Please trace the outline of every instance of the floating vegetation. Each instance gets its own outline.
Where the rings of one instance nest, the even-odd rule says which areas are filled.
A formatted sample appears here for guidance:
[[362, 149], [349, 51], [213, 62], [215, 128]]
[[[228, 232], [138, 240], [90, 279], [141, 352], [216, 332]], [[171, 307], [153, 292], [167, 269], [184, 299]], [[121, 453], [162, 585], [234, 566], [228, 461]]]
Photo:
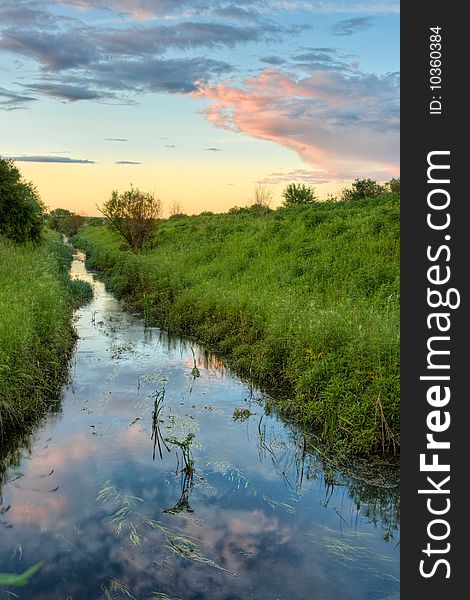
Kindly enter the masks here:
[[[182, 558], [198, 562], [210, 566], [233, 576], [238, 575], [229, 571], [215, 562], [215, 561], [203, 555], [202, 550], [199, 548], [195, 539], [184, 535], [177, 531], [164, 526], [161, 522], [153, 520], [146, 520], [147, 525], [154, 529], [160, 530], [164, 535], [166, 539], [166, 543], [164, 547], [172, 553]], [[157, 561], [153, 561], [158, 565]]]
[[135, 352], [134, 347], [130, 344], [116, 344], [111, 347], [111, 358], [114, 359], [119, 359], [123, 358], [123, 354]]
[[[224, 572], [235, 575], [204, 555], [196, 540], [184, 535], [177, 529], [172, 529], [157, 520], [147, 518], [135, 509], [144, 501], [140, 498], [123, 493], [108, 481], [99, 491], [97, 501], [104, 503], [117, 503], [121, 505], [111, 516], [109, 522], [113, 527], [115, 535], [119, 535], [125, 530], [128, 534], [128, 538], [131, 544], [135, 548], [141, 547], [141, 530], [146, 527], [160, 532], [164, 539], [163, 548], [179, 557], [205, 564]], [[188, 499], [191, 485], [186, 479], [186, 496], [179, 501], [172, 509], [165, 510], [166, 513], [175, 514], [180, 510], [184, 510], [183, 505]], [[117, 588], [118, 580], [112, 580], [110, 584], [102, 587], [103, 592], [108, 600], [112, 591], [128, 592]], [[190, 444], [190, 440], [182, 440], [186, 445]], [[157, 560], [154, 564], [159, 564]]]
[[140, 545], [140, 538], [135, 527], [133, 517], [136, 513], [135, 508], [138, 502], [144, 502], [141, 498], [125, 494], [120, 491], [108, 481], [103, 488], [100, 489], [96, 500], [105, 503], [118, 503], [122, 506], [112, 514], [109, 521], [113, 528], [115, 535], [119, 535], [125, 530], [127, 530], [129, 539], [132, 545], [136, 546]]
[[[366, 542], [372, 538], [372, 534], [365, 532], [361, 532], [354, 530], [342, 531], [339, 535], [337, 531], [325, 526], [321, 526], [315, 531], [310, 531], [306, 533], [307, 538], [320, 548], [325, 551], [332, 557], [346, 565], [350, 565], [368, 572], [369, 574], [383, 577], [383, 573], [375, 569], [372, 565], [374, 561], [389, 561], [391, 560], [390, 556], [377, 554], [373, 549], [361, 544], [361, 541]], [[372, 556], [374, 560], [371, 561]]]
[[135, 600], [135, 596], [131, 593], [131, 589], [123, 582], [110, 577], [108, 585], [101, 584], [101, 589], [103, 592], [106, 600], [113, 600], [112, 592], [117, 592], [123, 594], [128, 597]]
[[212, 473], [218, 473], [225, 477], [232, 483], [236, 484], [237, 489], [243, 488], [247, 488], [249, 484], [248, 478], [246, 474], [243, 470], [238, 468], [234, 465], [228, 462], [222, 461], [206, 461], [206, 466], [212, 468]]
[[156, 592], [158, 593], [153, 592], [151, 596], [148, 597], [148, 600], [181, 600], [180, 598], [172, 597], [171, 597], [166, 594], [162, 592]]
[[294, 514], [296, 513], [296, 509], [291, 505], [287, 503], [281, 501], [277, 501], [270, 498], [262, 494], [262, 498], [271, 508], [275, 509], [279, 508], [284, 510], [290, 514]]
[[169, 546], [167, 546], [172, 552], [181, 558], [188, 559], [216, 568], [216, 569], [236, 577], [237, 575], [221, 566], [214, 561], [202, 555], [196, 544], [188, 538], [184, 538], [183, 536], [177, 536], [169, 540]]
[[234, 421], [246, 421], [248, 418], [257, 413], [252, 413], [248, 408], [244, 407], [238, 407], [233, 410], [232, 417]]

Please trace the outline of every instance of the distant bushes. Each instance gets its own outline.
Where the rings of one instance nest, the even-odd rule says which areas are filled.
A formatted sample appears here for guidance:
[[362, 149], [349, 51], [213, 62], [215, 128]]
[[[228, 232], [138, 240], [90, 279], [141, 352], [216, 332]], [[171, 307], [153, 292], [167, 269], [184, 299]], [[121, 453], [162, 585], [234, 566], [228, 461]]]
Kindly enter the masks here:
[[47, 215], [46, 220], [48, 227], [69, 237], [75, 235], [84, 224], [86, 220], [84, 216], [72, 212], [67, 209], [58, 208], [50, 211]]

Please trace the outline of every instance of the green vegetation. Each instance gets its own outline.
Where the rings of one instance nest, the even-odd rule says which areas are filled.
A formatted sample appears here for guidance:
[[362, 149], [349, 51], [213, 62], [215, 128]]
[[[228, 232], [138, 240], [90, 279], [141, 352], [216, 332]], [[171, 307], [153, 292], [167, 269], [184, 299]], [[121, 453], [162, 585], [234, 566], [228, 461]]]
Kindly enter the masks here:
[[69, 237], [76, 234], [80, 228], [85, 224], [85, 217], [74, 213], [66, 209], [58, 208], [49, 212], [46, 218], [48, 227], [61, 233]]
[[17, 244], [0, 236], [0, 438], [3, 444], [7, 435], [24, 430], [31, 421], [44, 413], [48, 406], [57, 398], [57, 394], [66, 374], [66, 365], [75, 337], [71, 321], [72, 310], [79, 302], [91, 295], [91, 287], [80, 281], [70, 281], [67, 274], [71, 259], [71, 250], [62, 243], [59, 233], [48, 232], [42, 244]]
[[[354, 201], [361, 200], [365, 198], [374, 198], [386, 193], [387, 187], [371, 179], [355, 179], [355, 180], [350, 188], [345, 188], [342, 193], [342, 200], [347, 201]], [[392, 191], [399, 191], [399, 183], [398, 185], [398, 190], [394, 187]], [[397, 179], [392, 179], [391, 182], [397, 182]]]
[[278, 389], [276, 406], [287, 416], [307, 428], [318, 428], [335, 449], [349, 452], [395, 454], [399, 452], [399, 194], [386, 193], [374, 198], [345, 202], [316, 203], [270, 211], [261, 216], [247, 210], [169, 219], [158, 225], [152, 249], [138, 255], [121, 247], [119, 235], [105, 227], [84, 227], [74, 239], [87, 252], [89, 266], [102, 271], [108, 284], [152, 320], [171, 331], [188, 335], [203, 342], [223, 356], [230, 367], [268, 390]]
[[0, 235], [21, 243], [28, 241], [40, 242], [44, 223], [44, 216], [45, 208], [34, 185], [24, 179], [12, 160], [0, 159]]
[[317, 199], [314, 188], [301, 183], [289, 183], [284, 189], [282, 193], [284, 200], [283, 205], [287, 207], [305, 204], [312, 204], [319, 200]]
[[153, 193], [146, 193], [131, 187], [131, 189], [120, 194], [118, 191], [114, 190], [109, 200], [104, 204], [103, 208], [99, 209], [109, 222], [112, 227], [122, 236], [129, 247], [135, 252], [141, 251], [144, 245], [151, 239], [161, 215], [162, 207], [162, 203], [160, 199], [156, 198]]

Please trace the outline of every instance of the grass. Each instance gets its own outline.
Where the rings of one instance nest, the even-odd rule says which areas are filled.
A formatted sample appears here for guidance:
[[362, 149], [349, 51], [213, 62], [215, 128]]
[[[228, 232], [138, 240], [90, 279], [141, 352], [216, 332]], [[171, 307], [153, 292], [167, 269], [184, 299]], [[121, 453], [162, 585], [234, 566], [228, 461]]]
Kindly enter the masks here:
[[279, 209], [262, 215], [250, 214], [248, 210], [237, 214], [213, 214], [171, 218], [160, 224], [151, 248], [138, 255], [125, 249], [116, 233], [105, 227], [86, 227], [74, 241], [87, 252], [89, 266], [101, 271], [111, 288], [143, 312], [146, 318], [173, 332], [186, 335], [204, 343], [222, 356], [229, 367], [267, 390], [278, 390], [277, 409], [306, 428], [319, 430], [324, 439], [337, 449], [350, 453], [399, 455], [399, 195], [389, 193], [377, 198]]
[[14, 433], [22, 432], [39, 416], [43, 415], [49, 406], [57, 400], [61, 384], [64, 380], [69, 355], [76, 337], [71, 320], [73, 309], [83, 300], [91, 296], [91, 288], [82, 282], [72, 281], [68, 278], [68, 270], [71, 260], [71, 250], [62, 243], [59, 234], [49, 232], [41, 245], [16, 245], [0, 237], [0, 437], [3, 446]]

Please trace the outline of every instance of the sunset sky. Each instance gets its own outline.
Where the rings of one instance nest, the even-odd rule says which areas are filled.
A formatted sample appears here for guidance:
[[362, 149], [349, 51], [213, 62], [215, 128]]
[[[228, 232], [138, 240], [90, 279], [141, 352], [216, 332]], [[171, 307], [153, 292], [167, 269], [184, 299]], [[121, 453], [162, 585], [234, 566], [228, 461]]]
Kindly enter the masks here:
[[24, 176], [34, 182], [48, 208], [63, 207], [84, 214], [98, 214], [95, 205], [107, 200], [113, 189], [126, 190], [131, 183], [145, 191], [155, 191], [167, 207], [178, 201], [187, 214], [208, 210], [218, 212], [250, 203], [257, 182], [275, 184], [277, 205], [284, 185], [292, 181], [313, 184], [321, 198], [340, 189], [359, 176], [385, 180], [399, 175], [399, 6], [398, 0], [227, 0], [0, 0], [0, 157], [14, 157]]

